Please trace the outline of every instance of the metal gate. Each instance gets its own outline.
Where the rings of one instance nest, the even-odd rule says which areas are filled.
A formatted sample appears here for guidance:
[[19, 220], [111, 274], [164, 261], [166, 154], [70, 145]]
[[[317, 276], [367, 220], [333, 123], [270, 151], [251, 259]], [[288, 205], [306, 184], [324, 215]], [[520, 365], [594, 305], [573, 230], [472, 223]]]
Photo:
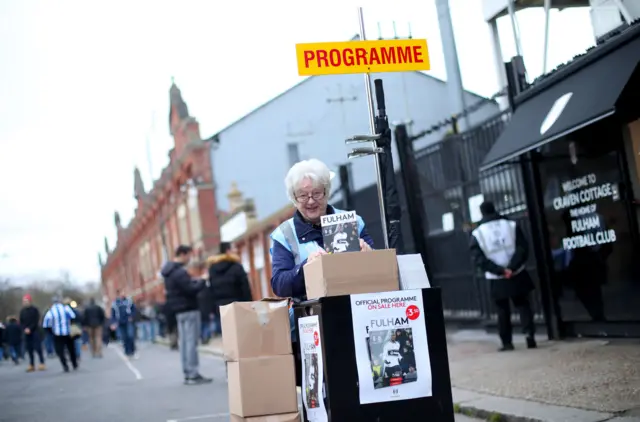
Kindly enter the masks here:
[[[400, 172], [396, 173], [402, 209], [401, 225], [406, 253], [415, 253], [414, 238], [421, 235], [426, 241], [426, 253], [432, 284], [441, 288], [445, 315], [448, 319], [485, 321], [496, 318], [489, 295], [488, 283], [474, 266], [469, 250], [469, 236], [475, 225], [477, 207], [482, 199], [493, 201], [500, 213], [517, 221], [527, 236], [531, 250], [528, 267], [534, 280], [538, 280], [526, 202], [525, 191], [520, 164], [516, 163], [505, 164], [483, 172], [479, 170], [482, 161], [508, 122], [510, 113], [504, 112], [460, 134], [451, 134], [439, 141], [412, 153], [418, 173], [419, 186], [412, 186], [406, 194]], [[383, 245], [376, 186], [372, 185], [352, 194], [353, 206], [366, 222], [367, 228], [376, 245]], [[426, 222], [423, 234], [412, 230], [406, 204], [407, 195], [419, 195], [419, 202], [423, 208]], [[537, 321], [543, 320], [542, 308], [537, 294], [532, 302]], [[413, 144], [420, 136], [407, 138], [408, 143]], [[401, 141], [396, 130], [396, 141], [399, 145]]]

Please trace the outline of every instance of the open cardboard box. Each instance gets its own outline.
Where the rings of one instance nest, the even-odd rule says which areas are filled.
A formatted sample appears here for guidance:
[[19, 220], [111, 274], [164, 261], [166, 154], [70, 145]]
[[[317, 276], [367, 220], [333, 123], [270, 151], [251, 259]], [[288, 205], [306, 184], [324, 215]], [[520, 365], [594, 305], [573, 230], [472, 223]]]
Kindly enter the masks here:
[[350, 252], [322, 255], [317, 259], [305, 265], [304, 270], [307, 298], [312, 299], [324, 297], [390, 291], [399, 290], [398, 267], [395, 248], [362, 252]]
[[235, 361], [240, 359], [267, 356], [287, 355], [292, 353], [288, 305], [288, 300], [267, 300], [252, 302], [235, 302], [220, 308], [220, 312], [223, 337], [223, 352], [226, 360]]

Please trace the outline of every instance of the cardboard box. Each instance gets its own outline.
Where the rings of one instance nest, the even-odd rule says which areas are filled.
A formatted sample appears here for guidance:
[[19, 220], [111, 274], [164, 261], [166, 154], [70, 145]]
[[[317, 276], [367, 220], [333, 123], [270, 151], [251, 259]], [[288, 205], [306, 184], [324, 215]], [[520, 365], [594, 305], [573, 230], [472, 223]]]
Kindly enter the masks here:
[[281, 355], [242, 359], [236, 362], [228, 362], [228, 380], [229, 410], [231, 414], [243, 417], [286, 414], [298, 412], [298, 404], [295, 380], [295, 367], [293, 355]]
[[312, 262], [305, 265], [304, 269], [307, 298], [312, 299], [323, 297], [354, 294], [371, 293], [399, 290], [398, 271], [395, 249], [387, 249], [364, 252], [348, 252], [324, 255]]
[[250, 417], [246, 418], [231, 414], [230, 417], [230, 422], [301, 422], [301, 415], [298, 413], [288, 413], [290, 414], [285, 414], [262, 416]]
[[236, 302], [220, 308], [220, 312], [223, 338], [223, 351], [225, 359], [234, 361], [239, 359], [263, 356], [282, 355], [292, 354], [290, 327], [287, 299], [278, 301]]

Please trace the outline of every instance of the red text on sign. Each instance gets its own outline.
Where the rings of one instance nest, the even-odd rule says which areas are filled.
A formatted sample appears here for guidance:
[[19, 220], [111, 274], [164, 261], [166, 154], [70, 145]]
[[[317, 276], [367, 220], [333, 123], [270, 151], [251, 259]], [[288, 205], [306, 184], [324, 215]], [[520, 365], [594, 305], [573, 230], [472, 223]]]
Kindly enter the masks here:
[[305, 50], [303, 54], [306, 69], [313, 64], [318, 68], [327, 67], [384, 65], [389, 64], [424, 63], [423, 54], [419, 46], [398, 46], [394, 47], [360, 48], [331, 49]]
[[408, 319], [412, 320], [416, 320], [420, 315], [420, 310], [417, 306], [413, 305], [411, 305], [406, 308], [406, 312], [405, 312]]

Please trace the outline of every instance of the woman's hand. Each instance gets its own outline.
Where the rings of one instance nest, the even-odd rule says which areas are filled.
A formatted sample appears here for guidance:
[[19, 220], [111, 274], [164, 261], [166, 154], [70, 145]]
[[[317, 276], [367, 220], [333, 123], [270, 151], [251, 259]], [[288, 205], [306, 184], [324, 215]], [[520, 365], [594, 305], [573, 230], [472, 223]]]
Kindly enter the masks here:
[[328, 254], [322, 249], [318, 249], [318, 250], [310, 254], [307, 259], [307, 263], [313, 262], [313, 261], [317, 259], [322, 255]]
[[367, 243], [362, 239], [359, 240], [360, 246], [360, 250], [364, 252], [367, 251], [371, 251], [372, 249], [369, 245], [368, 243]]

